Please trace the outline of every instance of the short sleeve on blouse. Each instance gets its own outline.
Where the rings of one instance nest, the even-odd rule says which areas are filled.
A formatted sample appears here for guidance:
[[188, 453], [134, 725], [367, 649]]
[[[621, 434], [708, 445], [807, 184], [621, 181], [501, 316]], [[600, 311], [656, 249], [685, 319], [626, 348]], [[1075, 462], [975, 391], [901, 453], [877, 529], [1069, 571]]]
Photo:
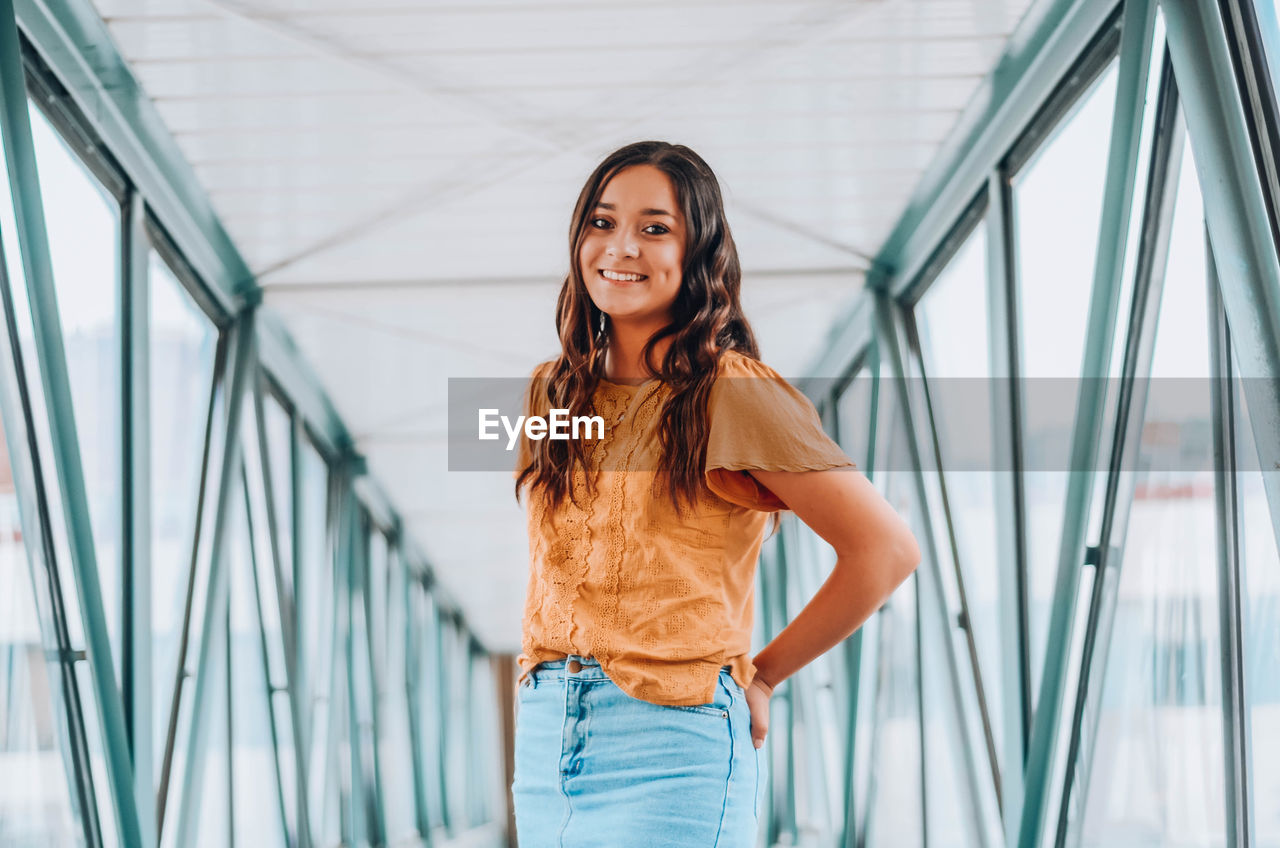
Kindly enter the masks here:
[[818, 413], [810, 400], [769, 367], [738, 352], [726, 352], [721, 359], [720, 373], [711, 390], [708, 403], [709, 433], [705, 470], [706, 486], [726, 501], [752, 509], [769, 512], [788, 509], [785, 503], [746, 471], [751, 470], [788, 471], [822, 470], [842, 466], [857, 467], [823, 429]]

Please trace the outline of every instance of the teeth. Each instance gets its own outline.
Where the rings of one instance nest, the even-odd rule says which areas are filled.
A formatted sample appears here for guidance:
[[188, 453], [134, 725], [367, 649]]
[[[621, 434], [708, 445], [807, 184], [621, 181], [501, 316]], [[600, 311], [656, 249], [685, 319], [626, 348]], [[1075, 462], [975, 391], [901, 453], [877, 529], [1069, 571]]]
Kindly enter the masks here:
[[644, 275], [634, 274], [623, 274], [614, 272], [607, 270], [602, 270], [601, 274], [607, 278], [616, 281], [622, 281], [626, 282], [637, 281], [644, 278]]

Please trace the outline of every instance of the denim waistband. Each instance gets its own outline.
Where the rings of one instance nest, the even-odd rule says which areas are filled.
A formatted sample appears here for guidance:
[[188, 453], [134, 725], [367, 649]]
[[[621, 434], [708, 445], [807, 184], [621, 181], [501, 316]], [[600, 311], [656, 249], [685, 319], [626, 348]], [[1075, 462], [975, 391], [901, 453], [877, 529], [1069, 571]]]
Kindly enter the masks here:
[[[605, 680], [609, 679], [597, 659], [589, 656], [570, 655], [566, 658], [541, 662], [528, 672], [529, 683], [535, 686], [542, 681], [569, 679], [591, 681]], [[725, 665], [720, 668], [720, 674], [730, 674], [732, 667]], [[569, 671], [570, 663], [576, 661], [579, 667], [578, 671]]]
[[[597, 659], [588, 656], [570, 655], [566, 658], [541, 662], [531, 670], [529, 676], [534, 685], [544, 680], [572, 678], [582, 680], [603, 680], [607, 678]], [[576, 662], [579, 666], [579, 671], [569, 671], [570, 662]]]

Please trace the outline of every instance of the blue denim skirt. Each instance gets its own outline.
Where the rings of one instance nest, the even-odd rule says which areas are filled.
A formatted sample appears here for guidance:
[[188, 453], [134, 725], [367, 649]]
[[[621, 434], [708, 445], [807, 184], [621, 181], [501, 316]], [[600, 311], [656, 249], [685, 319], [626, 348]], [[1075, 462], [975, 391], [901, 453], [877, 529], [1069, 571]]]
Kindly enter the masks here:
[[[727, 666], [721, 670], [714, 700], [705, 705], [665, 706], [630, 697], [608, 678], [594, 658], [574, 657], [538, 665], [518, 689], [513, 797], [519, 848], [756, 848], [758, 816], [765, 786], [765, 756], [751, 744], [749, 709], [742, 689], [731, 677]], [[569, 671], [571, 660], [581, 665], [579, 671]]]

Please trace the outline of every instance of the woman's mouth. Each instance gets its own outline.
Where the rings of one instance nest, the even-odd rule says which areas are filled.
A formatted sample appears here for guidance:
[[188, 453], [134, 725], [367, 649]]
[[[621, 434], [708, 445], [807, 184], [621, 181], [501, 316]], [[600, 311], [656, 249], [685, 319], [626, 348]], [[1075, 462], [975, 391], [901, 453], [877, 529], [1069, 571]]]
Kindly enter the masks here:
[[605, 269], [598, 269], [598, 273], [606, 280], [616, 283], [630, 283], [639, 282], [647, 279], [647, 275], [632, 273], [617, 272]]

